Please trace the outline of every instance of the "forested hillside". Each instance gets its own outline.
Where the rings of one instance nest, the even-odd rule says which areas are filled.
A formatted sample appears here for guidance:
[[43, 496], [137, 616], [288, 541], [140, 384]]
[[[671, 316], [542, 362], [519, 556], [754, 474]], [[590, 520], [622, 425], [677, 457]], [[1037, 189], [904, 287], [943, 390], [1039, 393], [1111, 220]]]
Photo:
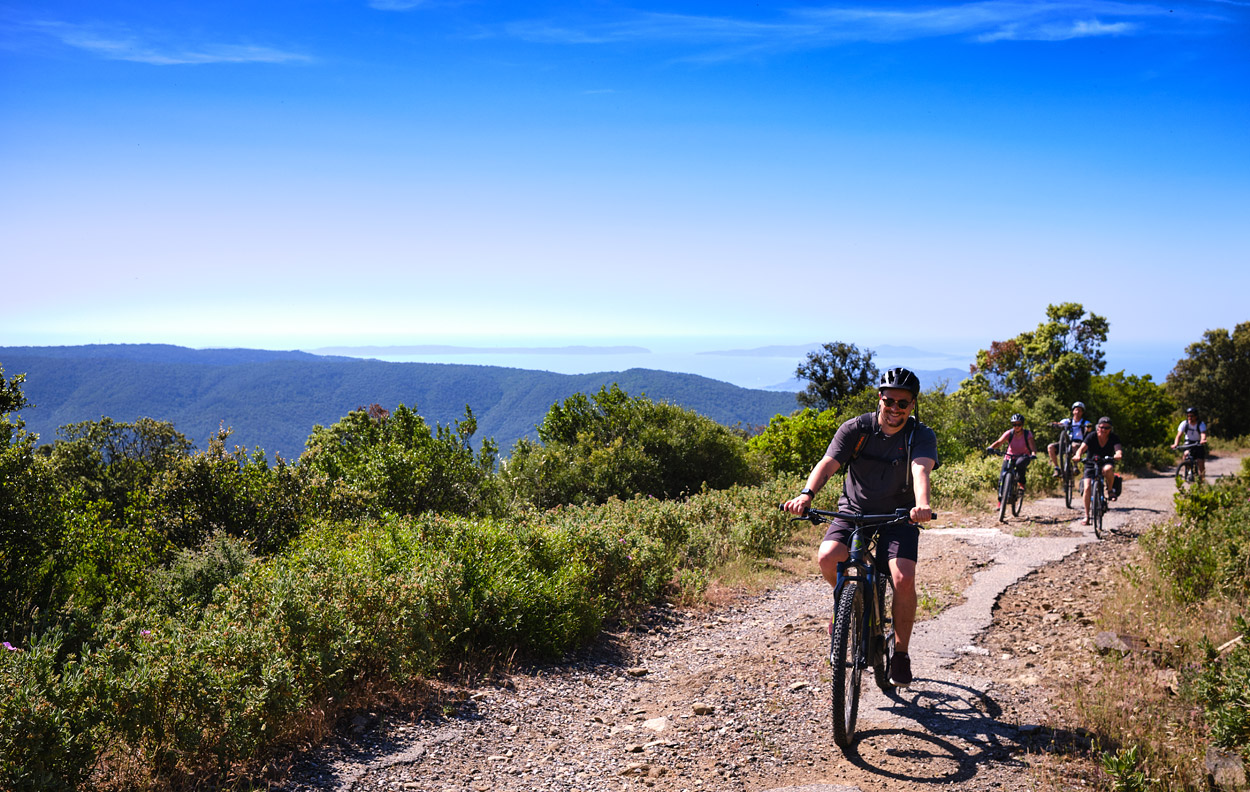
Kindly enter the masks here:
[[416, 407], [427, 422], [448, 425], [462, 418], [467, 404], [479, 422], [475, 441], [492, 437], [506, 454], [518, 438], [531, 435], [551, 405], [577, 392], [592, 393], [615, 382], [628, 393], [680, 405], [727, 425], [764, 425], [776, 414], [787, 414], [796, 408], [795, 394], [746, 389], [704, 377], [645, 369], [575, 375], [487, 366], [387, 362], [246, 349], [198, 350], [166, 345], [93, 345], [58, 347], [0, 347], [0, 366], [11, 374], [26, 374], [25, 391], [32, 406], [21, 411], [27, 430], [39, 434], [41, 442], [52, 442], [59, 426], [106, 416], [123, 422], [148, 417], [173, 423], [177, 430], [202, 447], [221, 424], [233, 429], [232, 443], [292, 458], [300, 454], [314, 425], [329, 425], [354, 409], [376, 403], [390, 410], [401, 404]]

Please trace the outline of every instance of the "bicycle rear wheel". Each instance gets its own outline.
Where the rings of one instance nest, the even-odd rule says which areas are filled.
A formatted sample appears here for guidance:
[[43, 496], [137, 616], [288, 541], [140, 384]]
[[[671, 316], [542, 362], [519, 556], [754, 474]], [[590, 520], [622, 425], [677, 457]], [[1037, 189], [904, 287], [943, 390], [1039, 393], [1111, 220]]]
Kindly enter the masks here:
[[1064, 456], [1061, 462], [1061, 475], [1063, 482], [1065, 505], [1068, 509], [1072, 508], [1072, 500], [1075, 487], [1073, 465], [1070, 457]]
[[862, 618], [864, 605], [857, 582], [849, 582], [844, 585], [838, 604], [832, 634], [830, 661], [832, 668], [832, 714], [834, 738], [836, 744], [845, 749], [850, 747], [853, 739], [860, 691], [861, 670], [857, 659], [862, 656]]

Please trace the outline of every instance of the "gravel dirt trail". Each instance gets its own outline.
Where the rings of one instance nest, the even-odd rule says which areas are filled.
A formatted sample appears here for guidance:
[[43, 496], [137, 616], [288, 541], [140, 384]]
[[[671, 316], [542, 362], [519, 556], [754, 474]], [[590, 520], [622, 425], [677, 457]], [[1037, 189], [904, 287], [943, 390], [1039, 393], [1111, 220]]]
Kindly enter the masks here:
[[[1129, 479], [1106, 519], [1112, 534], [1101, 542], [1059, 498], [1027, 501], [1021, 516], [1001, 524], [992, 514], [960, 515], [922, 532], [918, 581], [924, 598], [950, 605], [917, 626], [912, 647], [914, 684], [883, 695], [866, 675], [854, 749], [844, 754], [831, 741], [826, 624], [833, 607], [831, 587], [814, 575], [706, 612], [660, 608], [629, 632], [609, 635], [572, 662], [515, 670], [494, 685], [447, 693], [441, 705], [409, 717], [356, 718], [343, 735], [298, 760], [281, 788], [287, 792], [393, 790], [441, 792], [597, 791], [601, 790], [847, 792], [927, 790], [946, 785], [963, 791], [1061, 789], [1052, 777], [1043, 784], [1037, 766], [1050, 753], [1081, 740], [1058, 725], [1055, 708], [1076, 679], [1096, 679], [1095, 622], [1108, 574], [1124, 564], [1142, 530], [1171, 514], [1175, 479], [1166, 475]], [[1208, 461], [1208, 476], [1233, 473], [1240, 460], [1230, 456]], [[1045, 462], [1034, 465], [1034, 475], [1047, 475]]]

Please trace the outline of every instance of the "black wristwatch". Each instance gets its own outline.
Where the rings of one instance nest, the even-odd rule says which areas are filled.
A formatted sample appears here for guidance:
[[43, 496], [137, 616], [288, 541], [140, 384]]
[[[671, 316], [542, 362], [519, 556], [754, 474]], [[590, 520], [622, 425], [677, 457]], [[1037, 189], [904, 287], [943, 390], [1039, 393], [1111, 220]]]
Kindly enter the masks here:
[[816, 493], [812, 489], [808, 488], [801, 489], [800, 495], [807, 495], [814, 500]]

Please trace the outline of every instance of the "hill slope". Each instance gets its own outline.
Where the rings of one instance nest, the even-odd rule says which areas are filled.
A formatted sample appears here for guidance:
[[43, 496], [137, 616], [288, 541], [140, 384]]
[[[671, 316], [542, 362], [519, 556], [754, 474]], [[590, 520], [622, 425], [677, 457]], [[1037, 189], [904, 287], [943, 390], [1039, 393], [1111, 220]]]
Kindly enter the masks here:
[[777, 414], [796, 409], [795, 394], [746, 389], [700, 376], [645, 369], [575, 375], [488, 366], [386, 362], [258, 350], [198, 350], [166, 345], [93, 345], [66, 347], [0, 347], [0, 363], [7, 378], [25, 373], [24, 393], [34, 406], [21, 411], [28, 429], [50, 443], [61, 425], [106, 417], [129, 422], [143, 416], [167, 421], [202, 448], [221, 424], [233, 429], [233, 443], [292, 458], [301, 453], [314, 424], [333, 424], [353, 409], [375, 403], [392, 410], [400, 403], [415, 407], [429, 424], [450, 424], [463, 417], [466, 404], [472, 408], [479, 426], [475, 440], [494, 437], [505, 454], [520, 437], [530, 435], [552, 405], [577, 392], [593, 393], [615, 382], [628, 393], [679, 404], [727, 425], [761, 425]]

